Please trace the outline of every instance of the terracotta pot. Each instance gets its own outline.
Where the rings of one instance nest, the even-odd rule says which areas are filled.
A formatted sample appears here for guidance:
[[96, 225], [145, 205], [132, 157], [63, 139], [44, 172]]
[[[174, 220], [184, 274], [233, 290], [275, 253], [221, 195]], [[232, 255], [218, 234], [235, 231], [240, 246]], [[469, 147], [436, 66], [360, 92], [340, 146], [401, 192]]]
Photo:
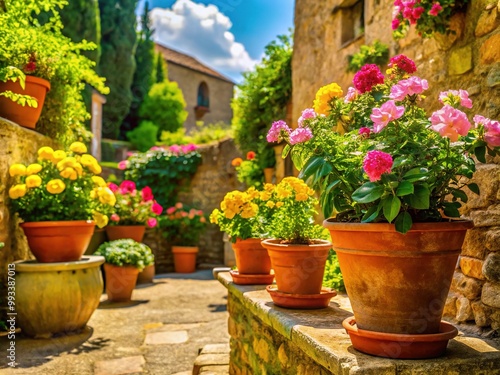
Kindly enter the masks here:
[[29, 247], [38, 262], [44, 263], [53, 262], [65, 262], [78, 261], [88, 247], [94, 231], [95, 223], [92, 221], [79, 220], [81, 221], [56, 221], [34, 222], [28, 222], [20, 224], [27, 238]]
[[265, 179], [265, 183], [272, 183], [274, 175], [275, 169], [273, 168], [264, 168], [263, 170]]
[[139, 272], [138, 268], [131, 266], [116, 266], [105, 262], [104, 266], [106, 282], [106, 293], [110, 302], [127, 302], [131, 300], [132, 293], [136, 283]]
[[280, 244], [278, 240], [272, 239], [262, 240], [262, 244], [268, 251], [275, 274], [276, 281], [279, 292], [298, 294], [321, 294], [325, 263], [332, 245], [329, 241], [319, 240], [317, 244], [308, 245], [294, 244]]
[[172, 252], [174, 256], [174, 262], [175, 272], [180, 273], [191, 273], [195, 272], [196, 268], [196, 256], [198, 252], [198, 247], [194, 246], [172, 246]]
[[262, 246], [261, 239], [253, 238], [242, 240], [237, 238], [236, 243], [231, 244], [235, 253], [236, 263], [239, 274], [269, 274], [271, 269], [271, 261], [267, 249]]
[[29, 128], [34, 129], [39, 118], [44, 104], [46, 94], [50, 89], [50, 82], [44, 79], [27, 75], [25, 83], [25, 89], [23, 90], [18, 81], [14, 82], [13, 81], [1, 82], [0, 80], [0, 93], [8, 90], [23, 95], [28, 95], [37, 99], [38, 104], [36, 108], [27, 105], [23, 106], [3, 96], [0, 96], [0, 116], [8, 119], [22, 126]]
[[15, 262], [16, 280], [16, 304], [17, 322], [23, 333], [32, 337], [50, 337], [55, 334], [67, 333], [83, 329], [93, 313], [98, 306], [102, 291], [103, 281], [99, 266], [104, 263], [104, 258], [100, 256], [84, 256], [81, 261], [61, 263], [39, 263], [33, 260]]
[[121, 239], [132, 239], [137, 242], [142, 242], [145, 232], [146, 227], [143, 225], [132, 225], [128, 226], [122, 225], [107, 225], [106, 230], [107, 236], [110, 241]]
[[91, 238], [91, 240], [84, 254], [87, 255], [91, 255], [97, 250], [100, 245], [107, 241], [107, 237], [105, 228], [98, 228], [96, 227], [93, 234]]
[[140, 272], [139, 272], [137, 280], [137, 284], [141, 284], [152, 283], [155, 275], [155, 265], [153, 264], [148, 266], [147, 266]]
[[473, 226], [472, 222], [465, 221], [434, 223], [417, 223], [404, 235], [395, 231], [394, 225], [383, 223], [337, 223], [329, 219], [324, 221], [323, 225], [330, 230], [334, 249], [337, 253], [345, 285], [353, 310], [357, 327], [362, 330], [402, 334], [427, 334], [438, 333], [445, 302], [448, 294], [453, 274], [467, 229]]

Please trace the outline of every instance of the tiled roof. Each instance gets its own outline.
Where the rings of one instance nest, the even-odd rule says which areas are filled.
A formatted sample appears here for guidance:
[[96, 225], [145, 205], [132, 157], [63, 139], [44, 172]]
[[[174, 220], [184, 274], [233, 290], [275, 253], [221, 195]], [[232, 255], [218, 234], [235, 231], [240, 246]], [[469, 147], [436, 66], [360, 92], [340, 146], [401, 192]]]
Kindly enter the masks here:
[[214, 70], [203, 64], [196, 59], [190, 56], [171, 49], [156, 43], [155, 46], [156, 51], [161, 52], [164, 58], [168, 62], [170, 62], [205, 74], [234, 84], [232, 80], [226, 77]]

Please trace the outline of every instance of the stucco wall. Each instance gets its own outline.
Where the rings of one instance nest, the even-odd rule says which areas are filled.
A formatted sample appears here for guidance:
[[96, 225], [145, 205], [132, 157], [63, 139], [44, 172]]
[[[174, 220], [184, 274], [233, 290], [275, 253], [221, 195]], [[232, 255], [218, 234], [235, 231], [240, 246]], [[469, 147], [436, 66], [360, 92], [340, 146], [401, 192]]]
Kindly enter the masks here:
[[197, 106], [198, 90], [199, 85], [203, 82], [207, 84], [209, 92], [210, 107], [210, 111], [204, 115], [201, 119], [205, 124], [215, 123], [221, 121], [230, 124], [233, 114], [230, 104], [233, 97], [233, 84], [229, 82], [189, 69], [171, 62], [168, 62], [168, 75], [170, 80], [177, 82], [182, 91], [187, 104], [186, 109], [189, 113], [184, 126], [188, 131], [194, 128], [196, 124], [195, 110], [195, 106]]

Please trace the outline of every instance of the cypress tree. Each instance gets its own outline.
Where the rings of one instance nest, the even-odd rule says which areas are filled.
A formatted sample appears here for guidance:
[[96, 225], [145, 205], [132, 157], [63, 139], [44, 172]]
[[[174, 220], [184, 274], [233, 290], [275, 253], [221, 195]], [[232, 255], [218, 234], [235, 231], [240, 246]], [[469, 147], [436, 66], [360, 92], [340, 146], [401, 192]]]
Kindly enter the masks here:
[[163, 57], [163, 56], [159, 51], [157, 54], [156, 52], [155, 68], [153, 74], [153, 81], [156, 83], [160, 83], [166, 80], [168, 81], [168, 71], [167, 64]]
[[118, 137], [121, 124], [128, 112], [132, 101], [132, 92], [131, 87], [135, 69], [134, 51], [136, 39], [136, 21], [135, 10], [138, 0], [99, 0], [99, 7], [101, 18], [101, 56], [98, 70], [101, 76], [105, 76], [107, 85], [110, 89], [110, 93], [107, 97], [107, 102], [103, 109], [103, 136], [114, 139]]

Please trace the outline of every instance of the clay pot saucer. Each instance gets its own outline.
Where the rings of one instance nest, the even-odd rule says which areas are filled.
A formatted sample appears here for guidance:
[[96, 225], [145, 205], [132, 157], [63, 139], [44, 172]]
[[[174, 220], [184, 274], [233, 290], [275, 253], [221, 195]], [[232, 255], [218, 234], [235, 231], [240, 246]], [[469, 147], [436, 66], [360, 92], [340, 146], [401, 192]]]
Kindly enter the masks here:
[[274, 273], [272, 272], [269, 274], [241, 274], [236, 270], [231, 270], [230, 273], [232, 277], [234, 283], [238, 285], [266, 285], [272, 283], [274, 279]]
[[444, 321], [440, 322], [440, 332], [433, 334], [399, 334], [379, 332], [364, 330], [357, 328], [355, 318], [351, 316], [343, 321], [343, 326], [349, 335], [354, 348], [359, 351], [364, 353], [382, 357], [402, 359], [413, 359], [434, 358], [444, 355], [449, 340], [457, 336], [458, 330], [452, 325]]
[[268, 285], [266, 289], [270, 295], [275, 305], [282, 307], [296, 309], [319, 309], [328, 307], [331, 298], [337, 295], [336, 291], [330, 288], [323, 287], [320, 294], [294, 294], [281, 292], [278, 290], [276, 285]]

